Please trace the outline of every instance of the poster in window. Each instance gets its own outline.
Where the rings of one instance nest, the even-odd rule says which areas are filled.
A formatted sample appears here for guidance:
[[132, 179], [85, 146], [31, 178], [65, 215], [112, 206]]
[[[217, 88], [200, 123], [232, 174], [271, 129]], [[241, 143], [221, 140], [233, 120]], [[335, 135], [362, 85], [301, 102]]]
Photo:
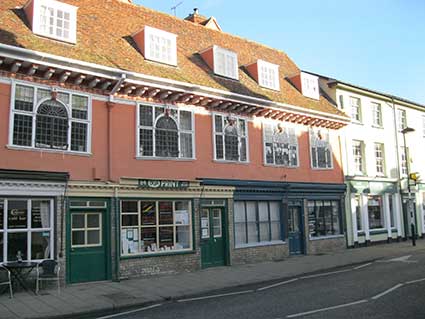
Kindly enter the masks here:
[[189, 223], [189, 215], [188, 211], [176, 211], [175, 214], [175, 223], [181, 225], [188, 225]]
[[27, 202], [25, 201], [9, 201], [8, 204], [8, 228], [11, 229], [18, 229], [27, 228], [28, 217], [27, 214]]

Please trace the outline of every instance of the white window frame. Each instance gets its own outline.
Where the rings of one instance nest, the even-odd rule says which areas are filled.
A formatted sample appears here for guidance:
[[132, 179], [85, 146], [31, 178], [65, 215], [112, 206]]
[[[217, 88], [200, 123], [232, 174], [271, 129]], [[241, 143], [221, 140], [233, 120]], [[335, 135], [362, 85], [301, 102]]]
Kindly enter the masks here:
[[[99, 212], [91, 211], [86, 212], [82, 211], [83, 212], [72, 213], [71, 216], [71, 247], [74, 248], [82, 248], [99, 247], [103, 245], [103, 229], [102, 220], [103, 214]], [[84, 244], [74, 245], [73, 242], [73, 235], [74, 231], [83, 231], [84, 233]], [[73, 218], [73, 217], [77, 215], [83, 215], [84, 217], [84, 227], [82, 228], [73, 228], [72, 224]], [[95, 244], [88, 244], [88, 232], [90, 231], [99, 231], [99, 242]], [[97, 215], [99, 218], [99, 227], [88, 227], [88, 216], [90, 215]]]
[[[352, 121], [356, 123], [361, 123], [362, 121], [362, 114], [361, 99], [357, 97], [350, 96], [350, 113]], [[355, 112], [354, 113], [354, 108], [357, 111]]]
[[[170, 160], [196, 160], [195, 137], [195, 113], [193, 109], [176, 107], [167, 105], [168, 106], [152, 103], [147, 103], [137, 103], [136, 118], [136, 128], [137, 126], [136, 135], [136, 157], [139, 159], [147, 159]], [[177, 111], [177, 119], [176, 121], [178, 129], [178, 145], [179, 157], [162, 157], [156, 156], [155, 151], [156, 151], [155, 142], [156, 142], [155, 137], [156, 123], [158, 119], [155, 119], [155, 107], [169, 108], [168, 109]], [[153, 156], [141, 155], [140, 142], [140, 133], [139, 133], [141, 129], [148, 129], [152, 130]], [[181, 144], [180, 135], [181, 133], [190, 134], [192, 135], [192, 158], [185, 157], [181, 157]], [[148, 106], [152, 107], [152, 126], [147, 126], [141, 125], [140, 120], [140, 106]], [[180, 128], [180, 112], [182, 111], [191, 112], [191, 124], [192, 130], [184, 130]]]
[[[36, 86], [27, 82], [13, 81], [11, 88], [10, 112], [9, 123], [9, 134], [8, 147], [11, 148], [24, 149], [36, 151], [50, 152], [54, 152], [85, 155], [91, 154], [92, 115], [92, 100], [90, 95], [85, 94], [81, 94], [78, 92], [54, 88], [47, 86]], [[54, 90], [59, 94], [60, 92], [69, 96], [69, 103], [62, 102], [59, 98], [57, 100], [66, 108], [68, 115], [68, 148], [65, 150], [49, 148], [35, 147], [36, 129], [36, 123], [37, 111], [41, 104], [50, 99], [51, 98], [44, 98], [37, 102], [37, 91], [40, 90]], [[18, 114], [32, 117], [32, 131], [31, 146], [16, 145], [13, 143], [14, 121], [14, 114]], [[19, 85], [33, 88], [33, 108], [32, 112], [21, 110], [15, 110], [15, 94], [17, 85]], [[87, 125], [86, 151], [77, 151], [71, 150], [72, 140], [71, 142], [72, 123], [83, 123]], [[72, 99], [73, 95], [87, 98], [87, 119], [74, 118], [72, 115]]]
[[259, 85], [265, 88], [266, 88], [278, 91], [280, 90], [279, 73], [279, 65], [273, 64], [260, 59], [257, 61], [258, 73], [258, 77]]
[[[236, 53], [230, 50], [214, 45], [213, 48], [214, 63], [213, 61], [214, 69], [214, 73], [218, 75], [236, 80], [240, 79], [239, 78], [238, 69], [239, 68], [238, 63], [238, 58]], [[224, 56], [222, 70], [219, 64], [219, 60], [218, 56], [221, 54]], [[233, 61], [231, 64], [229, 61], [229, 59]]]
[[[24, 256], [23, 260], [40, 261], [44, 259], [31, 259], [32, 233], [49, 232], [50, 234], [49, 246], [50, 250], [50, 258], [53, 259], [55, 258], [54, 241], [55, 236], [54, 217], [54, 200], [50, 198], [40, 198], [24, 197], [26, 198], [18, 197], [14, 198], [4, 197], [0, 197], [3, 202], [4, 211], [3, 216], [3, 229], [0, 229], [0, 231], [3, 235], [3, 247], [0, 247], [3, 251], [3, 262], [7, 262], [8, 252], [8, 234], [13, 233], [27, 233], [27, 256]], [[27, 201], [27, 228], [12, 229], [8, 229], [8, 201]], [[32, 218], [31, 209], [32, 201], [50, 201], [50, 220], [49, 218], [50, 227], [46, 228], [32, 228]]]
[[317, 100], [321, 99], [320, 98], [319, 78], [317, 76], [310, 74], [302, 72], [301, 73], [301, 78], [302, 94], [307, 97]]
[[[265, 166], [272, 166], [281, 167], [296, 168], [300, 166], [299, 150], [298, 135], [295, 127], [290, 125], [289, 123], [277, 122], [262, 122], [263, 132], [263, 162]], [[287, 141], [288, 146], [295, 146], [296, 150], [296, 155], [297, 165], [290, 165], [276, 164], [274, 148], [275, 144], [273, 140], [273, 163], [268, 163], [267, 160], [266, 148], [266, 144], [271, 142], [266, 140], [266, 125], [271, 125], [274, 132], [279, 124], [283, 125], [283, 129], [287, 132], [286, 134], [292, 135], [291, 130], [297, 143], [290, 143], [290, 141]], [[291, 152], [289, 152], [290, 157]]]
[[[74, 44], [77, 42], [77, 13], [78, 7], [62, 2], [57, 1], [53, 0], [33, 0], [33, 21], [32, 30], [35, 34], [57, 40]], [[57, 16], [59, 10], [70, 15], [69, 24], [69, 37], [62, 36], [58, 36], [56, 33], [57, 21]], [[49, 9], [53, 10], [53, 34], [43, 29], [42, 13], [43, 7]], [[48, 28], [52, 24], [47, 23], [46, 28]], [[48, 17], [45, 18], [48, 20]]]
[[[226, 156], [225, 135], [224, 131], [225, 125], [225, 118], [229, 116], [225, 114], [219, 113], [212, 113], [211, 116], [212, 116], [213, 134], [212, 134], [214, 150], [214, 159], [215, 161], [231, 163], [249, 163], [249, 127], [248, 123], [249, 123], [248, 119], [242, 117], [236, 116], [231, 115], [236, 121], [237, 123], [241, 120], [245, 122], [245, 126], [246, 130], [245, 135], [238, 134], [239, 154], [239, 160], [236, 161], [232, 160], [226, 160]], [[223, 159], [217, 158], [217, 154], [216, 135], [222, 136], [223, 144]], [[240, 154], [241, 138], [245, 138], [246, 142], [246, 160], [241, 162], [240, 158]], [[221, 116], [223, 132], [216, 132], [216, 116]]]
[[[365, 165], [366, 161], [365, 156], [365, 145], [363, 141], [359, 140], [353, 140], [352, 143], [353, 164], [353, 169], [355, 174], [358, 175], [365, 175]], [[355, 151], [358, 147], [360, 151], [360, 154], [356, 154]]]
[[409, 161], [409, 147], [400, 146], [400, 172], [401, 176], [407, 176]]
[[422, 137], [425, 138], [425, 115], [422, 115]]
[[382, 107], [380, 103], [372, 102], [372, 113], [373, 125], [380, 128], [383, 126], [382, 109]]
[[[384, 176], [386, 175], [385, 158], [385, 148], [384, 143], [374, 143], [375, 164], [376, 171], [376, 175], [379, 176]], [[383, 168], [382, 169], [382, 172], [379, 172], [379, 167]], [[379, 151], [381, 153], [381, 157], [378, 156]], [[380, 147], [380, 149], [376, 148], [379, 147]]]
[[[387, 221], [386, 213], [384, 207], [385, 209], [384, 200], [384, 195], [379, 195], [367, 194], [369, 195], [365, 197], [367, 201], [366, 206], [367, 204], [367, 210], [368, 226], [369, 230], [371, 233], [382, 230], [386, 229]], [[373, 228], [370, 225], [370, 216], [369, 205], [370, 207], [369, 202], [372, 198], [379, 198], [380, 202], [381, 206], [380, 204], [381, 220], [382, 222], [381, 227]]]
[[[121, 238], [124, 231], [137, 229], [139, 238], [138, 244], [139, 252], [135, 253], [124, 253], [120, 250], [120, 256], [124, 257], [141, 256], [146, 256], [159, 254], [164, 255], [172, 253], [193, 251], [194, 244], [192, 220], [193, 216], [193, 211], [191, 199], [152, 199], [126, 199], [122, 198], [120, 201], [120, 221], [121, 225], [120, 228]], [[177, 243], [177, 227], [189, 227], [189, 248], [178, 249], [174, 250], [162, 250], [144, 252], [140, 252], [141, 232], [142, 228], [156, 228], [156, 243], [159, 243], [159, 229], [162, 227], [173, 227], [173, 243]], [[156, 221], [154, 225], [148, 225], [144, 226], [142, 223], [141, 214], [141, 202], [151, 202], [155, 203], [155, 217]], [[160, 225], [159, 220], [159, 202], [172, 202], [173, 216], [173, 224]], [[176, 202], [187, 202], [188, 208], [188, 224], [180, 224], [176, 223], [176, 218], [175, 213], [179, 211], [176, 208]], [[122, 212], [122, 202], [124, 201], [137, 202], [138, 212]], [[137, 225], [126, 226], [122, 226], [122, 221], [123, 215], [137, 215], [138, 222]], [[122, 245], [122, 238], [120, 240], [120, 245]]]
[[[312, 169], [317, 170], [333, 170], [333, 153], [331, 144], [329, 140], [329, 130], [327, 129], [309, 128], [309, 144], [310, 162]], [[328, 147], [329, 151], [330, 158], [329, 159], [325, 152], [326, 162], [326, 167], [319, 167], [318, 165], [314, 166], [313, 158], [315, 158], [317, 164], [319, 163], [318, 158], [317, 147]], [[325, 133], [325, 137], [319, 142], [316, 137], [320, 131]], [[313, 152], [313, 148], [316, 150]]]
[[397, 111], [397, 127], [400, 132], [407, 127], [407, 113], [405, 109], [398, 108]]
[[[177, 35], [169, 32], [148, 26], [144, 26], [144, 55], [145, 59], [166, 64], [174, 66], [177, 66]], [[159, 51], [163, 52], [166, 51], [170, 51], [168, 58], [161, 54], [157, 57], [151, 49], [151, 37], [156, 37], [163, 41], [170, 41], [170, 46], [169, 48], [163, 44], [159, 46]]]

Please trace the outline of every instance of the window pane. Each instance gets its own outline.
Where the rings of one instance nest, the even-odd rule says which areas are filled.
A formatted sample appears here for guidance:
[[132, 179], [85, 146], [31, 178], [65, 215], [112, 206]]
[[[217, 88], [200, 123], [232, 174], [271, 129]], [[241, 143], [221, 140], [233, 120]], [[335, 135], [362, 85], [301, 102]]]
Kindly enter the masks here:
[[20, 85], [16, 85], [15, 98], [15, 104], [14, 108], [17, 110], [20, 110], [32, 112], [33, 110], [34, 88]]
[[281, 240], [281, 227], [280, 222], [271, 222], [271, 240]]
[[240, 146], [240, 161], [246, 161], [247, 159], [247, 151], [246, 138], [241, 138], [240, 141], [241, 145]]
[[173, 246], [173, 227], [160, 227], [159, 230], [159, 244], [160, 250], [171, 250]]
[[139, 110], [140, 110], [139, 116], [140, 116], [139, 122], [140, 120], [140, 125], [145, 126], [153, 126], [152, 119], [152, 106], [141, 105]]
[[193, 157], [192, 142], [192, 134], [190, 133], [181, 133], [180, 136], [180, 151], [181, 157], [186, 158], [191, 158]]
[[1, 264], [4, 260], [3, 255], [3, 248], [4, 240], [4, 236], [2, 232], [0, 232], [0, 262]]
[[149, 129], [140, 129], [140, 137], [139, 135], [140, 143], [140, 155], [143, 156], [153, 156], [153, 131]]
[[88, 111], [87, 113], [88, 107], [88, 98], [83, 96], [82, 96], [73, 95], [72, 100], [72, 116], [73, 118], [82, 119], [87, 119], [88, 117]]
[[369, 196], [368, 199], [368, 206], [369, 228], [372, 229], [384, 228], [385, 227], [383, 210], [382, 201], [382, 197], [380, 196]]
[[28, 223], [27, 201], [8, 200], [8, 220], [7, 218], [8, 225], [8, 229], [23, 229], [27, 228]]
[[72, 245], [74, 246], [81, 245], [85, 245], [85, 231], [81, 230], [82, 231], [72, 231]]
[[49, 228], [50, 226], [50, 218], [51, 214], [50, 209], [50, 201], [34, 201], [33, 199], [32, 203], [31, 214], [31, 222], [32, 228]]
[[177, 250], [180, 249], [186, 249], [190, 248], [190, 227], [188, 226], [177, 226], [176, 229], [176, 243], [174, 248]]
[[85, 215], [83, 214], [73, 214], [72, 217], [72, 228], [75, 229], [80, 229], [85, 228]]
[[100, 228], [100, 214], [87, 214], [87, 228]]
[[269, 222], [260, 222], [260, 241], [270, 241], [270, 235]]
[[244, 222], [245, 220], [245, 202], [239, 201], [235, 201], [234, 207], [235, 213], [234, 211], [235, 217], [235, 222]]
[[176, 122], [172, 118], [168, 116], [163, 116], [158, 120], [156, 124], [155, 135], [155, 152], [156, 156], [163, 157], [179, 157], [178, 135], [178, 131]]
[[168, 225], [173, 224], [173, 211], [172, 202], [159, 202], [159, 224], [162, 225]]
[[249, 222], [247, 223], [248, 237], [248, 243], [251, 243], [258, 242], [258, 234], [257, 223], [255, 222]]
[[222, 159], [224, 158], [223, 147], [223, 136], [221, 135], [217, 135], [215, 136], [216, 148], [216, 159]]
[[14, 117], [13, 141], [14, 146], [15, 145], [28, 146], [32, 146], [32, 116], [23, 115], [19, 114], [15, 114]]
[[87, 244], [90, 245], [96, 245], [101, 244], [100, 234], [100, 230], [88, 230], [87, 233]]
[[219, 115], [215, 115], [215, 132], [222, 132], [223, 130], [222, 117]]
[[192, 113], [188, 111], [180, 111], [180, 129], [187, 130], [192, 130]]
[[155, 202], [141, 202], [141, 214], [142, 218], [141, 219], [142, 225], [155, 225], [156, 223], [156, 206]]
[[247, 216], [247, 221], [252, 221], [256, 222], [257, 221], [256, 210], [256, 202], [246, 202]]
[[332, 217], [333, 223], [332, 227], [333, 233], [334, 235], [341, 234], [339, 218], [339, 203], [335, 201], [332, 201], [332, 211], [333, 219]]
[[175, 207], [176, 211], [188, 211], [189, 207], [189, 202], [187, 201], [176, 201], [175, 203]]
[[26, 232], [24, 233], [9, 233], [7, 238], [8, 244], [7, 250], [8, 252], [8, 261], [15, 261], [19, 258], [16, 257], [20, 254], [23, 260], [28, 260], [27, 247], [27, 234]]
[[266, 159], [266, 163], [269, 164], [274, 164], [273, 143], [266, 143], [265, 145]]
[[54, 100], [49, 100], [40, 105], [37, 111], [35, 145], [37, 147], [43, 148], [68, 149], [68, 115], [65, 107], [60, 103]]
[[134, 214], [123, 214], [122, 217], [122, 226], [138, 226], [138, 215]]
[[258, 203], [259, 215], [259, 221], [267, 221], [269, 220], [268, 203], [269, 202], [260, 202]]
[[85, 123], [72, 122], [71, 133], [71, 149], [72, 151], [85, 152], [87, 151], [87, 124]]
[[51, 232], [48, 231], [44, 232], [32, 232], [31, 235], [31, 259], [46, 259], [50, 258], [50, 233]]
[[280, 203], [278, 202], [270, 202], [270, 217], [271, 221], [280, 221]]
[[152, 227], [148, 227], [150, 228], [142, 228], [141, 233], [141, 246], [143, 251], [146, 252], [154, 252], [158, 250], [158, 248], [156, 238], [156, 228]]
[[136, 201], [122, 201], [121, 203], [122, 207], [121, 205], [122, 212], [125, 212], [138, 213], [138, 202]]
[[[4, 226], [4, 204], [3, 200], [0, 200], [0, 231], [3, 230]], [[0, 246], [0, 251], [2, 248], [0, 244]], [[2, 240], [1, 242], [3, 242]]]
[[245, 223], [235, 223], [235, 241], [236, 245], [238, 244], [242, 244], [246, 243], [246, 227]]

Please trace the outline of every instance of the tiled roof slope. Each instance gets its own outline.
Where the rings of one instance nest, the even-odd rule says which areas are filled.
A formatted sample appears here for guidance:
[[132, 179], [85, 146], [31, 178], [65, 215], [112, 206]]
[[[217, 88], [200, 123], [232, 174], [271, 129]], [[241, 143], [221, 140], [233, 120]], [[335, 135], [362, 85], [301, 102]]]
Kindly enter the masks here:
[[[62, 1], [78, 7], [77, 45], [66, 44], [33, 35], [21, 7], [26, 4], [26, 0], [0, 0], [0, 42], [42, 52], [140, 73], [233, 92], [254, 97], [293, 105], [313, 110], [325, 112], [335, 115], [346, 116], [323, 97], [318, 101], [305, 97], [284, 78], [296, 74], [301, 71], [285, 53], [257, 43], [226, 33], [208, 29], [203, 26], [143, 7], [114, 0], [68, 0]], [[239, 69], [240, 80], [236, 81], [215, 76], [202, 59], [198, 53], [214, 44], [237, 52], [239, 65], [246, 65], [261, 59], [279, 65], [281, 92], [261, 88], [246, 72], [243, 67]], [[177, 41], [178, 53], [178, 67], [167, 66], [145, 60], [132, 40], [131, 35], [146, 25], [161, 29], [178, 35]]]

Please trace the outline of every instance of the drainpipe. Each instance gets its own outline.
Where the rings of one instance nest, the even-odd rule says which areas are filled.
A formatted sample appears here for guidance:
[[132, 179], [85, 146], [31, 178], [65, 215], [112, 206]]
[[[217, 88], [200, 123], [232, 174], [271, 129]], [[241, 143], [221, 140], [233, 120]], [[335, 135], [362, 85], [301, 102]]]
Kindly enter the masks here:
[[113, 197], [115, 214], [114, 213], [115, 219], [115, 280], [113, 281], [119, 282], [120, 280], [120, 231], [120, 227], [119, 220], [120, 222], [119, 214], [120, 210], [119, 209], [118, 190], [118, 186], [115, 186], [114, 189], [114, 199]]

